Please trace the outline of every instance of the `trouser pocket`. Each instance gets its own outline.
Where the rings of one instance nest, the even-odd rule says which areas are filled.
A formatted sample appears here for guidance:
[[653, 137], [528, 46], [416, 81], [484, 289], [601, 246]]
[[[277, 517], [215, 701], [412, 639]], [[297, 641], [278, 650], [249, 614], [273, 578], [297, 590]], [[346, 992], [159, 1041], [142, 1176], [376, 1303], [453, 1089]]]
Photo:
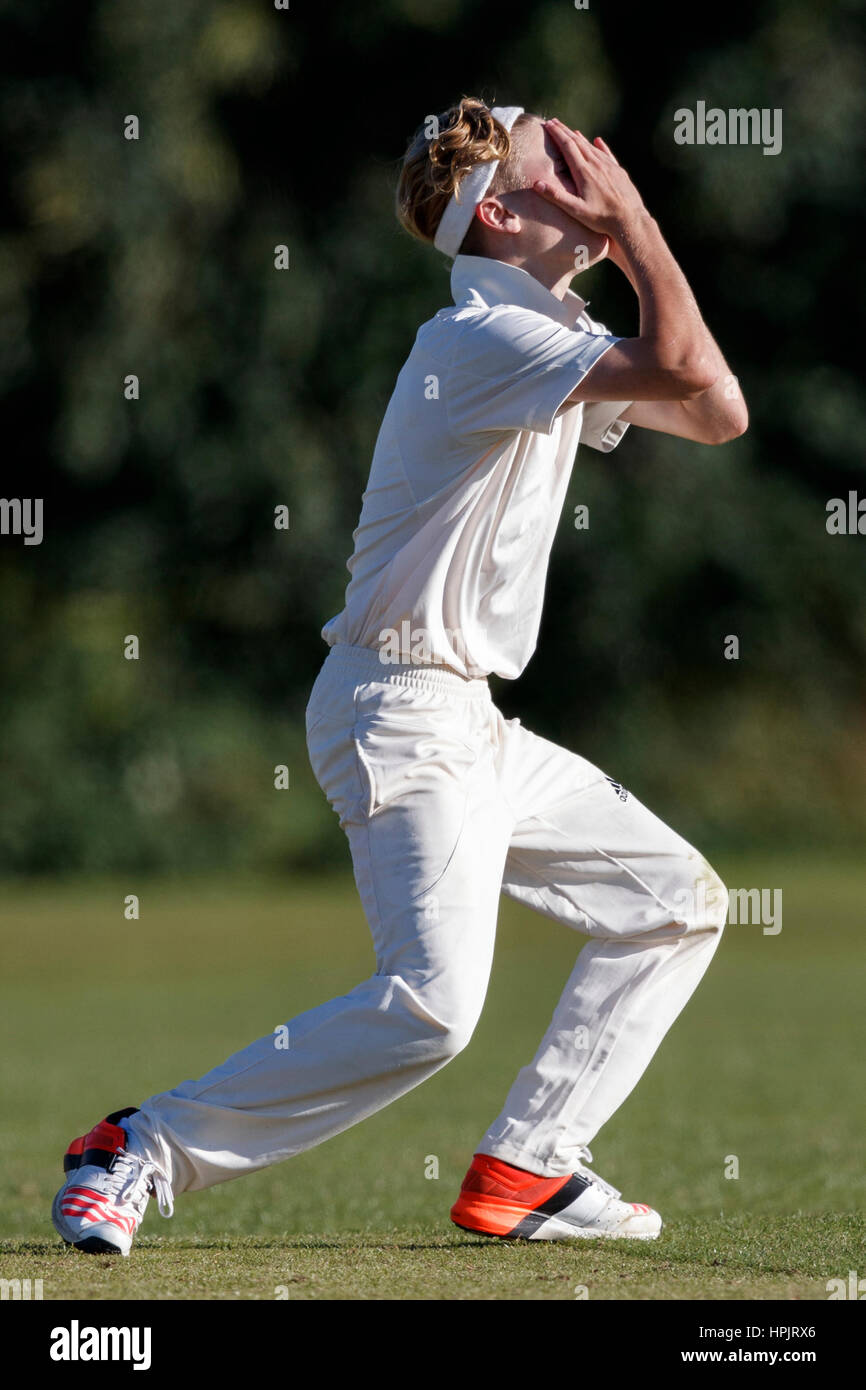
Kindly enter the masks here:
[[356, 701], [358, 715], [352, 733], [360, 792], [359, 812], [366, 820], [374, 881], [379, 883], [381, 901], [391, 894], [382, 881], [390, 883], [395, 874], [404, 885], [403, 895], [413, 900], [428, 893], [441, 879], [453, 857], [463, 833], [483, 737], [480, 720], [467, 701], [453, 702], [446, 691], [395, 686], [365, 690]]
[[358, 764], [365, 813], [372, 818], [408, 796], [427, 800], [465, 795], [467, 779], [478, 759], [478, 749], [473, 746], [468, 733], [455, 723], [452, 712], [446, 709], [436, 711], [403, 709], [381, 709], [363, 714], [354, 725], [353, 738]]

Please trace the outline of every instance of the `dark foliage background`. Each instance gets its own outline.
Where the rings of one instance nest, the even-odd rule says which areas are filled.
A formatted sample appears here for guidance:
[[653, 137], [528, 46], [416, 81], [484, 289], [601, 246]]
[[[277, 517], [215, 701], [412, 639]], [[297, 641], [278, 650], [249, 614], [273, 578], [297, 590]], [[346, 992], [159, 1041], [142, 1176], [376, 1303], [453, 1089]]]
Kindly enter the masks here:
[[[554, 553], [538, 652], [519, 683], [495, 682], [503, 711], [596, 761], [702, 847], [863, 843], [866, 537], [827, 534], [826, 501], [866, 487], [864, 459], [862, 161], [865, 120], [863, 4], [788, 0], [729, 8], [548, 0], [513, 8], [478, 0], [408, 0], [277, 9], [263, 0], [83, 0], [54, 10], [3, 4], [1, 276], [5, 497], [44, 497], [46, 534], [41, 547], [0, 536], [0, 775], [0, 871], [26, 873], [232, 866], [275, 868], [345, 859], [343, 840], [307, 766], [302, 711], [325, 649], [319, 629], [341, 607], [352, 534], [382, 411], [419, 324], [449, 300], [447, 262], [401, 233], [391, 211], [399, 156], [415, 126], [465, 92], [517, 103], [605, 136], [629, 169], [677, 254], [751, 404], [751, 431], [717, 450], [634, 430], [613, 455], [579, 454]], [[676, 146], [673, 112], [696, 104], [783, 109], [783, 151], [773, 158], [754, 146]], [[636, 301], [614, 266], [598, 267], [578, 283], [595, 316], [622, 335], [637, 329]], [[273, 789], [275, 764], [290, 766], [292, 790]], [[590, 530], [573, 529], [575, 504], [590, 505]], [[125, 635], [140, 636], [141, 660], [123, 659]], [[127, 374], [140, 376], [141, 400], [123, 398]], [[723, 659], [726, 635], [740, 637], [740, 660]], [[290, 247], [290, 270], [274, 269], [275, 245]], [[290, 507], [290, 530], [273, 528], [276, 505]], [[140, 139], [123, 138], [126, 115], [140, 117]]]

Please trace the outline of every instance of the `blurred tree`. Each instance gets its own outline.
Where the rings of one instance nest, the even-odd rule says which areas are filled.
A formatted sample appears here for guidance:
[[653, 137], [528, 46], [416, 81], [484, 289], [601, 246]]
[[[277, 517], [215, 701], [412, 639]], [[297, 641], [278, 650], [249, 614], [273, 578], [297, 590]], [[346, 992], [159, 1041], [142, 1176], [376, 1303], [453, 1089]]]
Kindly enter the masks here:
[[[860, 198], [864, 117], [862, 4], [767, 3], [723, 16], [684, 5], [578, 10], [560, 0], [507, 10], [486, 0], [404, 0], [279, 11], [249, 0], [157, 0], [142, 8], [88, 0], [51, 17], [6, 3], [1, 10], [8, 73], [0, 98], [3, 170], [0, 297], [6, 324], [0, 360], [8, 439], [5, 494], [45, 497], [45, 541], [37, 548], [0, 536], [1, 770], [0, 869], [17, 872], [229, 864], [275, 867], [344, 857], [342, 838], [306, 764], [302, 710], [325, 649], [318, 632], [342, 604], [347, 560], [380, 417], [418, 325], [449, 300], [447, 263], [400, 232], [391, 211], [399, 157], [416, 125], [466, 91], [559, 115], [609, 138], [660, 221], [743, 385], [753, 414], [750, 433], [719, 451], [635, 430], [612, 457], [580, 453], [555, 548], [539, 650], [517, 688], [493, 682], [502, 707], [613, 772], [687, 835], [717, 842], [861, 840], [864, 828], [864, 539], [826, 533], [826, 500], [866, 486], [861, 439], [865, 394], [843, 326], [863, 318]], [[783, 110], [783, 151], [674, 144], [674, 112], [697, 103]], [[635, 298], [613, 267], [598, 267], [580, 285], [595, 315], [620, 334], [636, 327]], [[291, 766], [292, 791], [273, 790], [275, 764]], [[141, 660], [124, 661], [123, 638], [139, 635]], [[571, 525], [577, 503], [590, 506], [589, 531]], [[740, 636], [740, 660], [724, 660], [725, 635]], [[274, 528], [276, 506], [289, 507], [289, 530]], [[290, 269], [275, 269], [276, 246], [289, 247]], [[128, 116], [139, 119], [138, 140], [123, 138]], [[139, 399], [125, 397], [129, 374], [139, 377]]]

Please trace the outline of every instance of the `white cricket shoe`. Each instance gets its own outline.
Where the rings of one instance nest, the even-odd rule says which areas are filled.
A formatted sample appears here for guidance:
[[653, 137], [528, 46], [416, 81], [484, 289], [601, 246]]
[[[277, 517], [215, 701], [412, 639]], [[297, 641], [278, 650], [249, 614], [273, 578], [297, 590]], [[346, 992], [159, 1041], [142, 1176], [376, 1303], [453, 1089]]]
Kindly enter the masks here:
[[65, 1242], [86, 1253], [106, 1253], [127, 1256], [151, 1195], [156, 1194], [161, 1215], [169, 1217], [174, 1213], [170, 1184], [155, 1165], [127, 1151], [127, 1133], [117, 1122], [135, 1111], [133, 1107], [112, 1114], [98, 1124], [86, 1135], [72, 1141], [64, 1158], [65, 1182], [55, 1197], [52, 1209], [52, 1224]]

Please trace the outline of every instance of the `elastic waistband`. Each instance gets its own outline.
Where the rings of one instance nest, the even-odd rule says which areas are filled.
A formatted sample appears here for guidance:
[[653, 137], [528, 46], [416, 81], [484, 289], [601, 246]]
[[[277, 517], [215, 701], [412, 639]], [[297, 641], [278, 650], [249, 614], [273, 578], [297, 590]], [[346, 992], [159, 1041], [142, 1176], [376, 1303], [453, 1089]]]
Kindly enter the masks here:
[[487, 678], [467, 678], [440, 664], [409, 663], [405, 664], [382, 661], [378, 649], [336, 642], [330, 649], [325, 661], [358, 676], [358, 680], [394, 683], [404, 685], [418, 684], [446, 689], [457, 698], [492, 698]]

